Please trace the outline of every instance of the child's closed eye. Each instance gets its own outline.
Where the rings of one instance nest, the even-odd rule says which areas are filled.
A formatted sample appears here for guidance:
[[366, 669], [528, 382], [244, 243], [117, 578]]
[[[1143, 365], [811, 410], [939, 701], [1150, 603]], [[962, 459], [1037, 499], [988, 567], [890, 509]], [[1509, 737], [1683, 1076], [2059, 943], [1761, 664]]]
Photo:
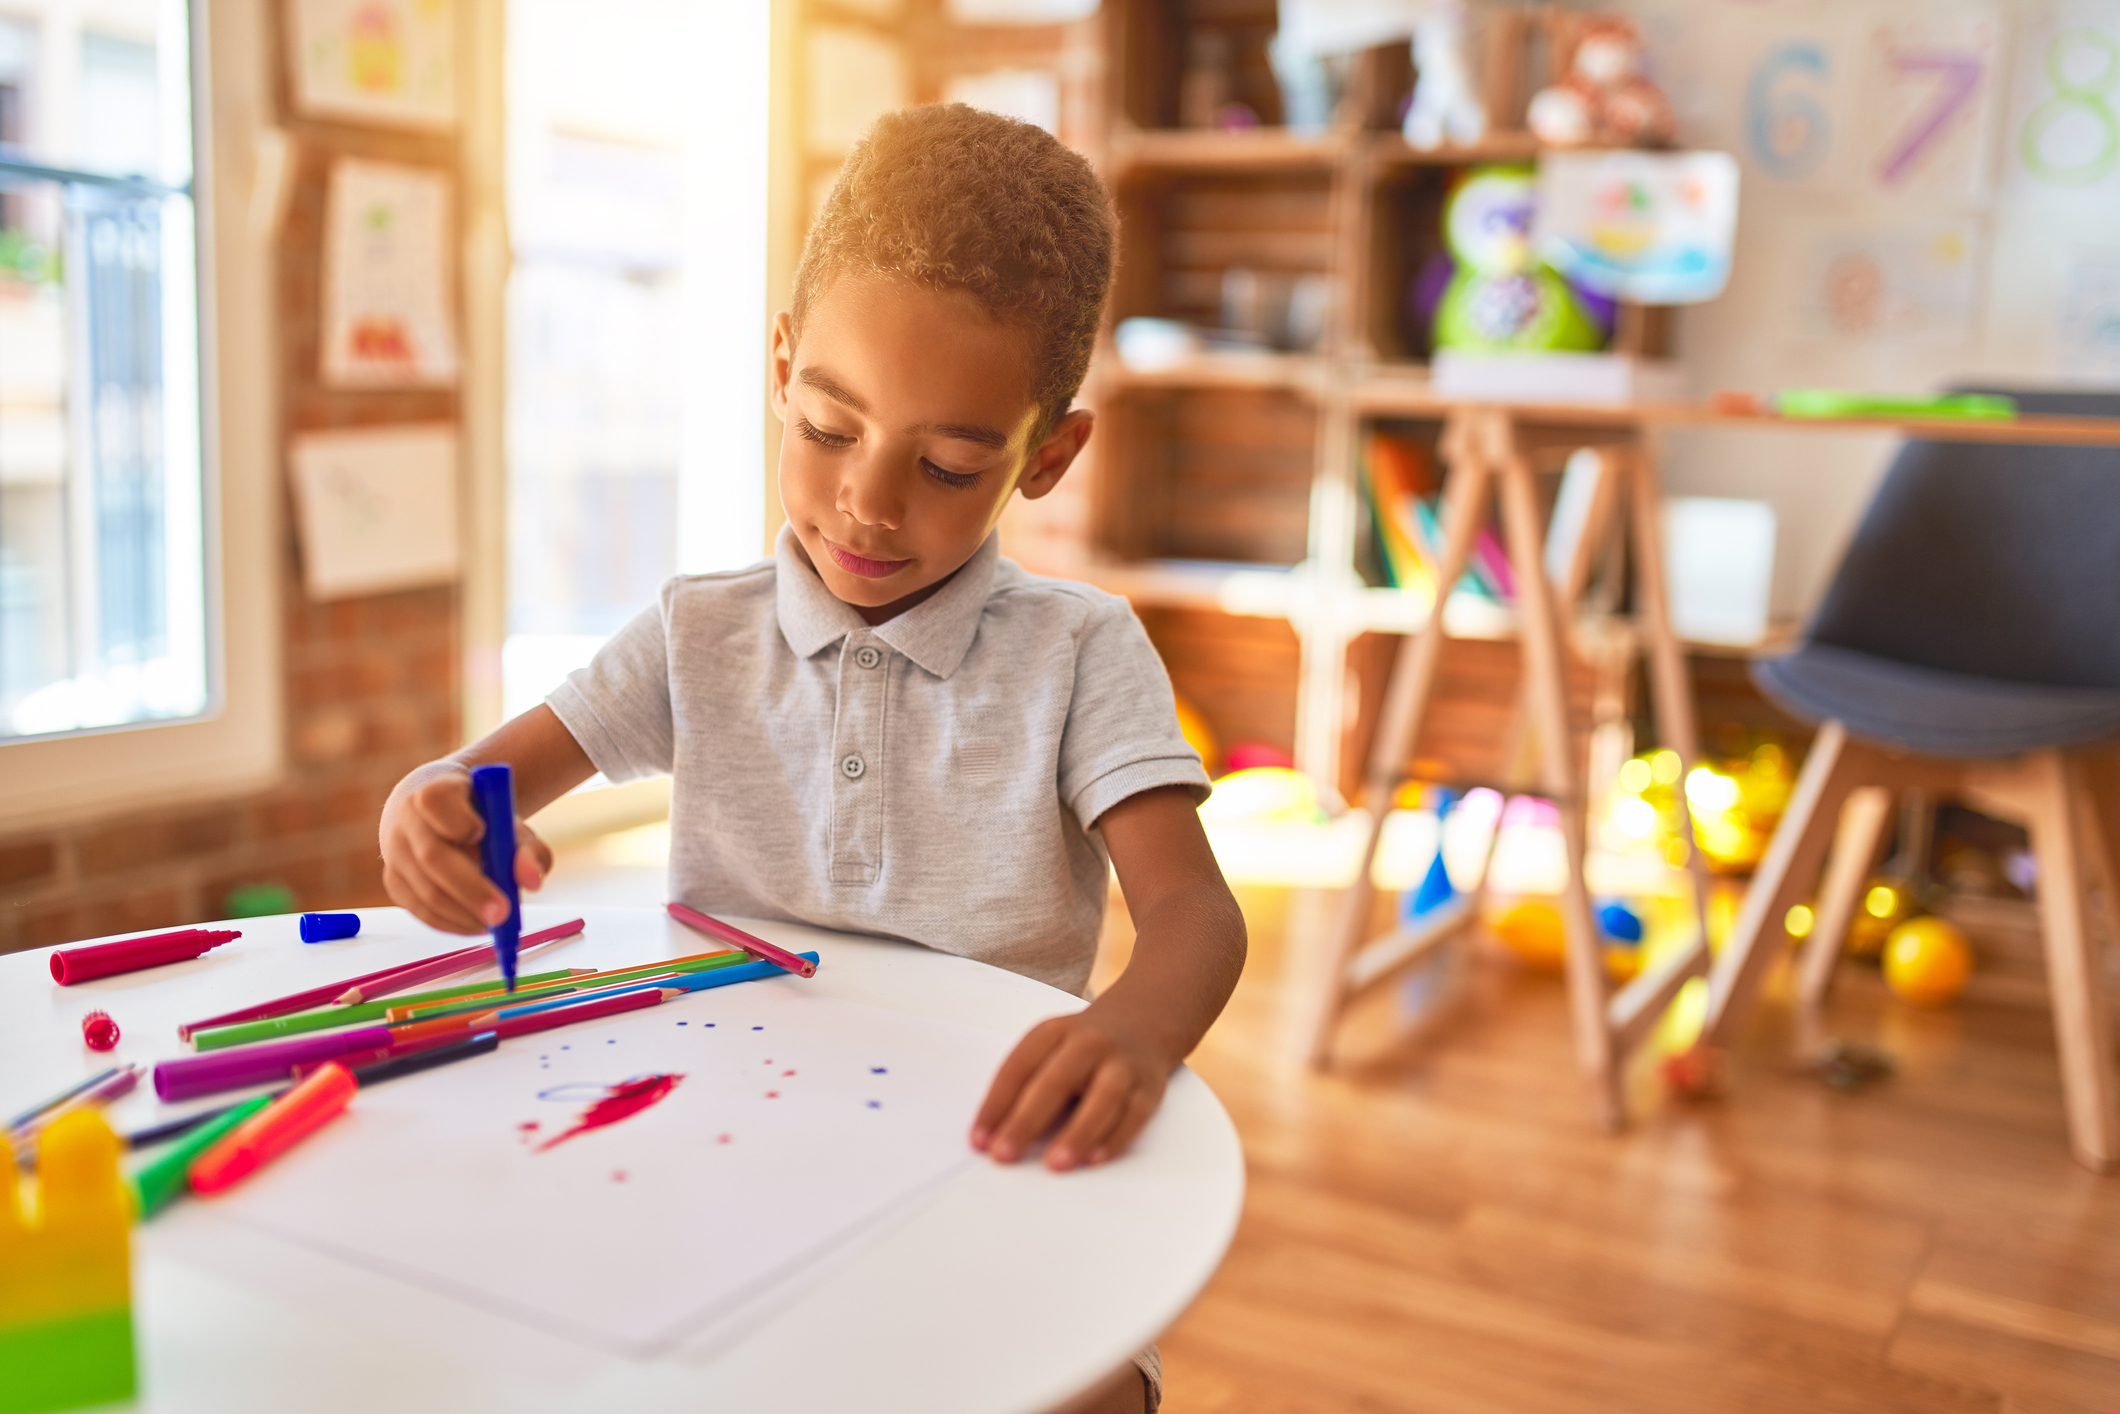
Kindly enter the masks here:
[[804, 439], [830, 448], [839, 449], [852, 445], [855, 439], [850, 436], [823, 431], [815, 426], [806, 418], [798, 417], [796, 423], [797, 433]]
[[977, 473], [957, 473], [949, 471], [922, 457], [921, 466], [932, 477], [943, 484], [954, 488], [963, 489], [977, 485], [981, 478]]

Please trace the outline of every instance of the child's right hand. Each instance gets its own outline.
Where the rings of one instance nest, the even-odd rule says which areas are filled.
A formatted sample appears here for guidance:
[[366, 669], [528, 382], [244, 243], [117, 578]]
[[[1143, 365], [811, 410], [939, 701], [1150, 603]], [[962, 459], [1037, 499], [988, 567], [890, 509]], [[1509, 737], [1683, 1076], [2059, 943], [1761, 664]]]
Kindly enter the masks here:
[[[453, 761], [441, 761], [415, 770], [395, 787], [380, 816], [379, 838], [386, 890], [391, 900], [434, 928], [457, 934], [479, 934], [508, 917], [505, 895], [482, 873], [478, 849], [485, 827], [471, 801], [469, 768]], [[515, 869], [520, 888], [538, 890], [553, 861], [550, 848], [520, 818], [516, 825], [518, 844]]]

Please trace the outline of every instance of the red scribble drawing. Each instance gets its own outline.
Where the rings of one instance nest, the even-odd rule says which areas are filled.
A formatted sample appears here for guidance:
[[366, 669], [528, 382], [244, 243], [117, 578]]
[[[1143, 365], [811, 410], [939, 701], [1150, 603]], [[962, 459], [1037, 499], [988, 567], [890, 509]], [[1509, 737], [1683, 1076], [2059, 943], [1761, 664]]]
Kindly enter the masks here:
[[535, 1152], [545, 1152], [578, 1135], [623, 1121], [651, 1107], [669, 1095], [684, 1078], [678, 1074], [651, 1074], [624, 1081], [609, 1087], [604, 1096], [588, 1106], [571, 1127], [536, 1147]]

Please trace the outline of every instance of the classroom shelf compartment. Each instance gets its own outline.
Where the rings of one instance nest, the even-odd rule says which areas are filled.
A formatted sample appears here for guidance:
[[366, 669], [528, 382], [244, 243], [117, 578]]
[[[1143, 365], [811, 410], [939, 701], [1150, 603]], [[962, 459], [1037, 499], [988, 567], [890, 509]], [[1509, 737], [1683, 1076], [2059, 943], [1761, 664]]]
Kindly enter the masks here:
[[1165, 560], [1216, 561], [1250, 565], [1290, 566], [1305, 559], [1318, 412], [1308, 400], [1288, 391], [1241, 389], [1180, 389], [1142, 388], [1108, 402], [1103, 412], [1111, 433], [1099, 470], [1093, 540], [1096, 557], [1119, 563]]

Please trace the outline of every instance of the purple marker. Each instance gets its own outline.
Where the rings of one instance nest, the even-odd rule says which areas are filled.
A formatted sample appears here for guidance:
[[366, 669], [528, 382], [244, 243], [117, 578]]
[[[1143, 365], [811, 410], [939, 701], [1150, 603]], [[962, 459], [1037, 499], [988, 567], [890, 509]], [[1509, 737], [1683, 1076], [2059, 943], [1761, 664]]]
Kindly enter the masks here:
[[394, 1039], [388, 1026], [376, 1026], [292, 1038], [287, 1040], [234, 1047], [156, 1064], [154, 1075], [155, 1092], [162, 1101], [171, 1102], [242, 1087], [287, 1079], [296, 1065], [329, 1059], [355, 1052], [389, 1047]]

